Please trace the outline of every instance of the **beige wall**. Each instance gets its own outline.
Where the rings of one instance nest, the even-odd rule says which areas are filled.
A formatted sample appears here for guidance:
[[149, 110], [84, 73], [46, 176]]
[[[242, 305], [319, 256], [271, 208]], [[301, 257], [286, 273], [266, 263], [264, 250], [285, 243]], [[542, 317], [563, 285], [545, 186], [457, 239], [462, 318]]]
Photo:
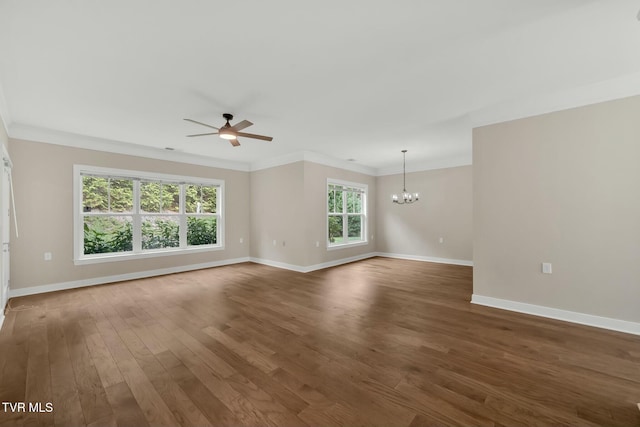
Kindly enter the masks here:
[[[633, 97], [474, 129], [473, 133], [474, 223], [474, 294], [635, 322], [640, 321], [640, 127], [640, 97]], [[552, 262], [553, 274], [541, 274], [541, 262]]]
[[[249, 257], [249, 173], [102, 152], [20, 140], [11, 140], [11, 154], [14, 165], [13, 176], [20, 238], [12, 236], [11, 271], [11, 287], [14, 289], [167, 268], [239, 258]], [[225, 249], [220, 251], [75, 266], [73, 262], [73, 164], [81, 164], [105, 167], [220, 179], [225, 179]], [[44, 262], [44, 252], [52, 252], [53, 260]], [[244, 243], [238, 243], [242, 236]]]
[[304, 267], [375, 252], [375, 242], [370, 241], [367, 245], [328, 251], [326, 245], [326, 217], [327, 205], [326, 194], [327, 178], [367, 184], [369, 188], [369, 229], [373, 230], [375, 226], [375, 178], [367, 175], [305, 161], [301, 161], [289, 164], [252, 172], [251, 177], [251, 257], [287, 264], [298, 267]]
[[[472, 165], [451, 168], [409, 173], [406, 178], [408, 191], [420, 193], [420, 200], [414, 204], [402, 206], [391, 202], [391, 195], [402, 190], [403, 174], [383, 176], [377, 177], [377, 188], [378, 198], [376, 209], [378, 217], [376, 237], [378, 252], [424, 258], [439, 258], [462, 261], [472, 261], [473, 238], [472, 233]], [[439, 243], [439, 237], [443, 237], [443, 243]]]
[[260, 259], [301, 266], [305, 265], [306, 257], [304, 249], [304, 236], [303, 232], [306, 219], [304, 215], [304, 169], [303, 162], [296, 162], [285, 165], [258, 171], [251, 172], [251, 196], [250, 200], [251, 214], [251, 256]]

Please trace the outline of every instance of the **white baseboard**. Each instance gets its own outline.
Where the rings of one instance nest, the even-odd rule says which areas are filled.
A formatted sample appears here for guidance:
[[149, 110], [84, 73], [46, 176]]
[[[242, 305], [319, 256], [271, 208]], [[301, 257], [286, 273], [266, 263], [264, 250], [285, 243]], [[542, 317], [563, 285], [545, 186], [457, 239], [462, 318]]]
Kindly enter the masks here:
[[255, 263], [269, 266], [299, 272], [304, 273], [304, 267], [292, 264], [285, 263], [281, 262], [258, 258], [254, 257], [250, 257], [249, 261]]
[[467, 266], [473, 266], [473, 261], [469, 260], [463, 260], [443, 258], [414, 255], [399, 254], [391, 253], [377, 252], [376, 256], [399, 259], [419, 261], [448, 264]]
[[9, 294], [10, 298], [43, 293], [104, 284], [170, 274], [234, 264], [251, 261], [249, 257], [239, 258], [198, 264], [194, 264], [174, 267], [130, 273], [110, 276], [106, 276], [74, 281], [57, 283], [31, 287], [14, 289], [10, 289]]
[[471, 303], [512, 311], [580, 324], [632, 334], [636, 335], [640, 335], [640, 323], [633, 322], [581, 313], [525, 303], [473, 294], [472, 296]]
[[322, 269], [357, 261], [370, 258], [377, 256], [374, 252], [365, 254], [322, 263], [309, 266], [303, 266], [295, 265], [274, 261], [252, 257], [249, 261], [256, 263], [290, 270], [303, 273], [306, 273]]
[[372, 252], [364, 254], [332, 261], [327, 262], [313, 265], [307, 267], [305, 272], [309, 272], [323, 269], [340, 265], [358, 261], [370, 258], [377, 256], [378, 253]]
[[0, 331], [2, 328], [2, 326], [5, 319], [4, 311], [4, 307], [1, 314], [0, 312]]

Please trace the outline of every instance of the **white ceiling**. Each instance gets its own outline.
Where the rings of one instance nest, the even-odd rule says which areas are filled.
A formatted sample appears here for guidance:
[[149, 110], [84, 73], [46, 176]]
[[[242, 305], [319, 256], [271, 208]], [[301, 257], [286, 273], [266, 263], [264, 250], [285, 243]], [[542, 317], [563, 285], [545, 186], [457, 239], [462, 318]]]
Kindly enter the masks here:
[[[327, 0], [319, 1], [273, 0], [269, 1], [153, 0], [0, 0], [0, 111], [11, 136], [58, 142], [76, 140], [90, 148], [93, 144], [144, 153], [142, 147], [175, 148], [162, 155], [188, 158], [190, 154], [237, 164], [259, 165], [304, 152], [337, 159], [380, 173], [397, 171], [402, 161], [401, 149], [407, 148], [407, 170], [471, 163], [471, 127], [605, 99], [640, 93], [640, 23], [636, 18], [640, 4], [639, 0]], [[273, 143], [241, 138], [242, 147], [236, 148], [215, 136], [188, 139], [185, 135], [206, 132], [206, 128], [181, 120], [187, 117], [220, 127], [224, 111], [255, 123], [245, 131], [274, 136]]]

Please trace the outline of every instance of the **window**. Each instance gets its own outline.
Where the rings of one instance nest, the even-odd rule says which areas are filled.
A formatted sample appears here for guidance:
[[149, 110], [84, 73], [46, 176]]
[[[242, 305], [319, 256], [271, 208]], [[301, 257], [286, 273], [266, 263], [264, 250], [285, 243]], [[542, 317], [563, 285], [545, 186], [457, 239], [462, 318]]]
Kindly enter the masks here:
[[192, 246], [216, 244], [217, 230], [217, 199], [218, 189], [214, 186], [209, 186], [193, 184], [189, 184], [185, 186], [186, 196], [187, 232], [187, 245]]
[[363, 184], [358, 184], [332, 180], [328, 180], [327, 193], [328, 215], [327, 225], [328, 247], [343, 247], [349, 245], [363, 244], [367, 242], [366, 233], [366, 204], [367, 186]]
[[178, 252], [223, 249], [221, 204], [224, 181], [146, 173], [75, 165], [74, 169], [75, 241], [75, 260], [78, 264], [172, 254]]

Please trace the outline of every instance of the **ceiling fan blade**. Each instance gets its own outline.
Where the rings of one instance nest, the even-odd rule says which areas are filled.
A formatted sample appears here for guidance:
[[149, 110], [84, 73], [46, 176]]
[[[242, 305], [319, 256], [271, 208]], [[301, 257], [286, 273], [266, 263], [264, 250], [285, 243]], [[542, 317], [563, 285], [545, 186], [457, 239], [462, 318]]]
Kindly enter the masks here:
[[233, 129], [237, 131], [244, 129], [254, 124], [250, 121], [244, 120], [230, 127]]
[[191, 135], [187, 135], [187, 137], [195, 137], [202, 136], [213, 135], [217, 135], [218, 133], [219, 132], [215, 132], [213, 133], [196, 134]]
[[231, 145], [235, 147], [240, 146], [240, 143], [236, 140], [238, 139], [232, 139], [228, 141], [232, 144]]
[[186, 121], [192, 122], [203, 126], [218, 130], [219, 128], [213, 126], [200, 122], [190, 119], [183, 119]]
[[272, 137], [260, 135], [252, 134], [248, 133], [238, 132], [237, 135], [238, 136], [250, 138], [263, 140], [268, 141], [272, 141], [273, 139]]

